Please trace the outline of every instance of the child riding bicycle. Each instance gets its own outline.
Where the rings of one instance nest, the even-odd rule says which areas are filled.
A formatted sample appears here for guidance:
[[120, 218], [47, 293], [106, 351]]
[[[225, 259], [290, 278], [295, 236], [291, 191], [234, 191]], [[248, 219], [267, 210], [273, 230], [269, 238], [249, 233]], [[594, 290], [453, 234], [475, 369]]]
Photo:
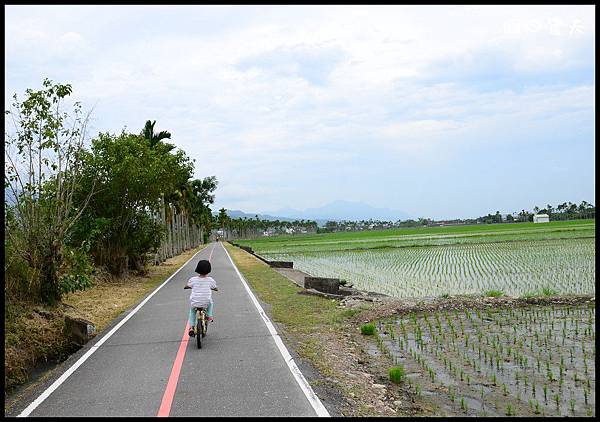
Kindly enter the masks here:
[[190, 278], [184, 288], [192, 289], [190, 296], [190, 304], [189, 317], [190, 329], [188, 333], [190, 337], [195, 337], [194, 329], [196, 322], [196, 308], [205, 308], [208, 321], [213, 321], [213, 311], [212, 290], [217, 291], [218, 290], [215, 280], [211, 277], [207, 276], [211, 270], [211, 265], [209, 261], [205, 260], [200, 260], [197, 265], [195, 271], [198, 275]]

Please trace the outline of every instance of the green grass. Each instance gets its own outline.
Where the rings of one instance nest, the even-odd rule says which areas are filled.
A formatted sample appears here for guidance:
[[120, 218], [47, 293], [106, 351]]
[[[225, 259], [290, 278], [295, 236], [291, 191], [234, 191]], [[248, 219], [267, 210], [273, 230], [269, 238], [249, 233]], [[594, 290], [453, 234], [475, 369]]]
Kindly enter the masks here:
[[264, 303], [269, 304], [273, 320], [286, 325], [289, 330], [302, 333], [309, 333], [318, 326], [334, 324], [345, 319], [349, 314], [348, 310], [337, 308], [338, 301], [310, 295], [301, 295], [297, 293], [303, 289], [292, 283], [285, 277], [251, 255], [226, 243], [226, 248], [233, 260], [252, 288]]
[[556, 290], [549, 287], [545, 287], [537, 291], [528, 292], [524, 293], [521, 297], [523, 298], [542, 297], [557, 296], [561, 293], [560, 292]]
[[371, 323], [369, 323], [362, 325], [360, 328], [361, 334], [366, 335], [371, 335], [375, 334], [375, 325]]
[[404, 371], [404, 366], [400, 365], [395, 367], [390, 368], [388, 373], [391, 381], [397, 384], [400, 384], [403, 380], [405, 371]]
[[551, 288], [547, 287], [541, 290], [542, 295], [545, 296], [555, 296], [559, 294], [559, 292]]
[[490, 290], [485, 292], [484, 296], [489, 297], [499, 297], [504, 296], [504, 292], [497, 290]]

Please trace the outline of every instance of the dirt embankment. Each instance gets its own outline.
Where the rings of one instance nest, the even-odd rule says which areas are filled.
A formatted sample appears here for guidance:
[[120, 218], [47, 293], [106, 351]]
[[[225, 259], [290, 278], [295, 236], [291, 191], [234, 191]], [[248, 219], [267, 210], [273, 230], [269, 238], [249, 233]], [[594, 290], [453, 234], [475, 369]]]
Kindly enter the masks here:
[[[413, 312], [431, 312], [439, 310], [483, 309], [497, 307], [524, 307], [532, 305], [572, 305], [586, 303], [595, 301], [595, 296], [589, 295], [569, 295], [567, 296], [544, 296], [524, 298], [518, 298], [505, 296], [497, 297], [465, 296], [455, 296], [444, 298], [427, 298], [405, 299], [373, 297], [366, 299], [373, 301], [374, 305], [369, 309], [361, 313], [354, 318], [354, 322], [369, 322], [380, 319]], [[355, 296], [341, 301], [342, 306], [353, 308], [361, 304], [361, 299]]]

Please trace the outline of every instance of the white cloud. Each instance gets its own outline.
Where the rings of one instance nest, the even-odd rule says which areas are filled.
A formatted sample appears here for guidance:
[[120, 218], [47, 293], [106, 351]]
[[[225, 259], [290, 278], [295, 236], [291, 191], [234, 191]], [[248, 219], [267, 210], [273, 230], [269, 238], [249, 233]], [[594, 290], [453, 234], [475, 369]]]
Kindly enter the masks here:
[[[98, 103], [95, 124], [98, 130], [140, 129], [146, 119], [156, 119], [159, 127], [173, 132], [173, 142], [197, 159], [198, 175], [215, 174], [223, 180], [223, 195], [232, 195], [247, 188], [247, 173], [266, 185], [303, 180], [298, 174], [319, 173], [328, 160], [346, 173], [360, 156], [373, 159], [373, 148], [420, 163], [428, 159], [432, 147], [458, 148], [474, 141], [496, 143], [488, 133], [512, 120], [528, 126], [545, 119], [559, 118], [576, 120], [593, 109], [593, 83], [580, 77], [591, 73], [594, 25], [592, 7], [402, 6], [172, 7], [6, 7], [6, 95], [39, 85], [45, 75], [73, 85], [75, 95], [87, 105]], [[582, 33], [568, 35], [569, 24], [581, 20]], [[551, 19], [559, 19], [564, 31], [556, 35], [556, 26]], [[288, 204], [272, 202], [272, 209]]]

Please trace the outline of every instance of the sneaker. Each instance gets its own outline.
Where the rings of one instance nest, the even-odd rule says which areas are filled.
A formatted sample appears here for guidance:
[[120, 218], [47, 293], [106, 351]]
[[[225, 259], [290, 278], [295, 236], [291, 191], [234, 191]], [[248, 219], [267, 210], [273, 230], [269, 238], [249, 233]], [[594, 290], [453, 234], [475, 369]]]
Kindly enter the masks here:
[[209, 316], [207, 318], [208, 321], [212, 322], [214, 320], [213, 317]]
[[190, 337], [195, 337], [195, 332], [193, 328], [191, 329], [190, 329], [188, 333]]

